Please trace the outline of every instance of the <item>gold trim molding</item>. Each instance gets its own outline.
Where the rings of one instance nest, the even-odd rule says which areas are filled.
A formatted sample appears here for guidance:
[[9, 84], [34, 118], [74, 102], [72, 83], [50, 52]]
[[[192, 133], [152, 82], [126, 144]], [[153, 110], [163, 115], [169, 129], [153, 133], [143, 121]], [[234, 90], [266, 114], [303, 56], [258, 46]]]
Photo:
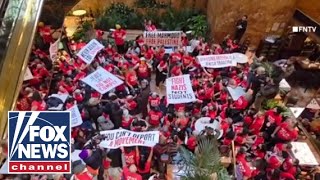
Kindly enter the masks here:
[[2, 71], [0, 73], [0, 135], [2, 138], [6, 138], [7, 123], [8, 111], [15, 109], [17, 99], [22, 85], [25, 72], [28, 63], [29, 57], [30, 52], [32, 47], [34, 36], [37, 28], [37, 24], [41, 13], [41, 10], [44, 0], [22, 0], [21, 8], [17, 15], [18, 17], [15, 22], [14, 27], [12, 31], [11, 38], [8, 44], [5, 57], [4, 55]]

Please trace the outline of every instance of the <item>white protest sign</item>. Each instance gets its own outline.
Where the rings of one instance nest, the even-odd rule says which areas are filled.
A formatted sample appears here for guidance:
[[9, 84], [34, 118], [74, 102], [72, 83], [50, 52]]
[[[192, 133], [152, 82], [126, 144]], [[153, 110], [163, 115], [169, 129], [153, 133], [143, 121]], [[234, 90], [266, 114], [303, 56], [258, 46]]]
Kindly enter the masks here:
[[279, 88], [282, 90], [289, 91], [291, 90], [291, 87], [288, 82], [284, 79], [282, 79], [279, 84]]
[[77, 54], [77, 56], [81, 58], [85, 63], [90, 64], [92, 62], [99, 51], [105, 47], [96, 40], [97, 39], [92, 39], [89, 43], [80, 50]]
[[98, 68], [98, 69], [81, 80], [90, 86], [101, 94], [104, 94], [114, 88], [124, 83], [123, 82], [123, 81], [118, 78], [103, 68]]
[[8, 170], [9, 170], [8, 166], [9, 162], [8, 164], [8, 158], [2, 165], [0, 169], [0, 174], [8, 174]]
[[34, 78], [34, 77], [31, 72], [32, 71], [28, 68], [30, 67], [27, 67], [24, 77], [24, 81], [30, 80]]
[[239, 53], [232, 53], [233, 57], [234, 55], [234, 60], [238, 63], [239, 63], [243, 64], [248, 62], [248, 58], [245, 54]]
[[192, 87], [190, 79], [190, 75], [180, 75], [182, 76], [177, 76], [166, 79], [166, 86], [167, 100], [168, 104], [172, 104], [187, 103], [196, 101], [196, 98], [193, 90]]
[[100, 144], [99, 145], [104, 148], [115, 149], [120, 148], [118, 147], [139, 146], [143, 146], [152, 147], [156, 145], [159, 141], [159, 131], [158, 131], [136, 132], [123, 129], [119, 129], [115, 130], [101, 131], [100, 134], [104, 137]]
[[197, 58], [199, 62], [202, 67], [211, 68], [221, 68], [233, 66], [236, 66], [237, 62], [235, 60], [235, 56], [232, 54], [221, 54], [217, 55], [209, 55], [197, 56]]
[[293, 114], [295, 118], [298, 118], [304, 110], [306, 108], [300, 107], [291, 107], [289, 108], [292, 113]]
[[237, 86], [239, 87], [234, 88], [230, 87], [227, 87], [227, 89], [230, 95], [235, 102], [237, 100], [243, 95], [247, 93], [245, 91], [244, 88]]
[[60, 39], [57, 40], [53, 43], [51, 44], [49, 49], [50, 57], [51, 60], [54, 61], [56, 60], [59, 47]]
[[171, 46], [169, 47], [180, 46], [181, 44], [181, 39], [182, 31], [145, 31], [144, 34], [144, 42], [149, 46]]
[[66, 110], [71, 112], [71, 127], [75, 127], [80, 126], [83, 122], [81, 115], [81, 114], [77, 105], [72, 106], [70, 109], [68, 109]]
[[320, 109], [320, 105], [319, 104], [315, 98], [314, 97], [306, 107], [307, 108], [311, 109], [318, 110]]
[[316, 159], [310, 148], [306, 142], [291, 142], [292, 148], [292, 152], [295, 158], [299, 160], [299, 164], [302, 165], [311, 165], [315, 166], [319, 164]]

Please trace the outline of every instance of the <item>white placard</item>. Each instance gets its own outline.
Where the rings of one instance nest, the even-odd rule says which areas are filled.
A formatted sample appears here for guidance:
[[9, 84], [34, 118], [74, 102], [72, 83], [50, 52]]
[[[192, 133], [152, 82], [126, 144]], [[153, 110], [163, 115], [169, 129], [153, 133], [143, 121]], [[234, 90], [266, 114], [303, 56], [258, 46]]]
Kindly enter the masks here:
[[80, 126], [83, 122], [81, 115], [81, 114], [77, 105], [72, 106], [70, 109], [68, 109], [66, 110], [71, 112], [71, 127], [75, 127]]
[[289, 108], [292, 113], [293, 114], [295, 118], [298, 118], [304, 110], [306, 108], [300, 107], [291, 107]]
[[291, 143], [292, 147], [292, 152], [295, 158], [299, 160], [299, 165], [310, 165], [314, 166], [318, 165], [318, 163], [315, 157], [310, 148], [306, 142], [293, 142]]
[[279, 84], [279, 88], [282, 90], [289, 91], [291, 90], [291, 87], [288, 82], [284, 79], [282, 79]]
[[101, 131], [100, 133], [104, 138], [99, 145], [104, 148], [116, 149], [120, 147], [137, 146], [143, 146], [152, 147], [156, 145], [159, 141], [159, 131], [158, 131], [136, 132], [123, 129], [119, 129], [115, 130]]
[[170, 54], [174, 52], [174, 48], [165, 48], [165, 54]]
[[65, 103], [69, 95], [67, 94], [53, 94], [49, 96], [50, 97], [48, 98], [53, 97], [60, 99], [63, 103]]
[[177, 76], [166, 79], [166, 84], [167, 102], [168, 104], [172, 104], [187, 103], [196, 101], [196, 98], [194, 93], [192, 87], [190, 79], [190, 75], [180, 75], [182, 76]]
[[34, 76], [32, 74], [31, 69], [30, 71], [29, 67], [27, 67], [24, 77], [24, 81], [30, 80], [34, 78]]
[[59, 49], [60, 37], [59, 39], [55, 41], [55, 42], [51, 44], [49, 49], [50, 57], [51, 60], [54, 61], [56, 60], [58, 51]]
[[118, 78], [103, 68], [98, 68], [96, 71], [90, 74], [81, 80], [90, 86], [101, 94], [104, 94], [114, 88], [124, 83], [123, 82], [123, 81]]
[[[220, 133], [218, 139], [220, 139], [221, 138], [223, 134], [223, 130], [221, 128], [220, 123], [216, 120], [212, 122], [214, 123], [210, 123], [211, 118], [209, 117], [201, 117], [203, 118], [199, 118], [195, 123], [195, 129], [197, 133], [199, 133], [204, 130], [205, 130], [206, 127], [210, 127], [214, 129], [214, 130], [218, 130]], [[215, 131], [214, 133], [216, 133]]]
[[244, 88], [237, 86], [239, 87], [234, 88], [230, 87], [227, 87], [227, 89], [230, 95], [235, 102], [237, 100], [243, 95], [247, 93], [245, 91]]
[[221, 68], [235, 66], [237, 65], [237, 63], [235, 59], [237, 59], [235, 55], [231, 54], [220, 54], [218, 55], [209, 55], [197, 56], [197, 58], [199, 62], [202, 67], [211, 68]]
[[318, 110], [320, 109], [320, 105], [319, 104], [315, 98], [314, 97], [306, 107], [307, 108], [311, 109]]
[[8, 174], [8, 169], [9, 171], [8, 166], [8, 158], [1, 167], [0, 170], [0, 174]]
[[234, 60], [238, 63], [239, 63], [243, 64], [248, 62], [248, 58], [245, 54], [239, 53], [232, 53], [234, 57]]
[[91, 64], [97, 54], [100, 50], [104, 48], [105, 47], [96, 40], [97, 39], [92, 39], [91, 41], [78, 52], [77, 56], [81, 58], [85, 63], [90, 64]]
[[74, 162], [80, 160], [82, 163], [83, 164], [85, 165], [85, 163], [79, 156], [79, 154], [83, 151], [81, 150], [76, 149], [76, 151], [75, 149], [73, 153], [72, 151], [71, 157], [71, 161]]
[[181, 44], [181, 39], [182, 31], [145, 31], [144, 34], [144, 42], [149, 46], [168, 46], [173, 47], [180, 46]]

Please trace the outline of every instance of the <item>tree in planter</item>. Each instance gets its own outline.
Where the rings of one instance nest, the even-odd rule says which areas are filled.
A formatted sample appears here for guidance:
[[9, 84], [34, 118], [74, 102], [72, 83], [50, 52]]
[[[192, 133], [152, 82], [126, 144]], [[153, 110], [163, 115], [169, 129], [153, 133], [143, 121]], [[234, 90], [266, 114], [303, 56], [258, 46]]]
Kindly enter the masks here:
[[187, 20], [188, 24], [189, 31], [190, 30], [191, 30], [193, 35], [196, 36], [206, 37], [209, 29], [208, 26], [207, 20], [205, 15], [197, 15], [192, 17]]
[[186, 174], [181, 178], [184, 180], [223, 180], [231, 180], [230, 176], [229, 176], [227, 171], [221, 164], [220, 159], [221, 159], [216, 138], [208, 138], [203, 136], [199, 136], [197, 140], [197, 144], [198, 144], [196, 152], [194, 154], [185, 148], [181, 146], [179, 150], [182, 160], [180, 164]]
[[188, 29], [188, 19], [189, 19], [197, 14], [199, 12], [190, 9], [176, 10], [172, 8], [168, 8], [161, 19], [160, 26], [163, 30], [182, 30], [184, 31]]

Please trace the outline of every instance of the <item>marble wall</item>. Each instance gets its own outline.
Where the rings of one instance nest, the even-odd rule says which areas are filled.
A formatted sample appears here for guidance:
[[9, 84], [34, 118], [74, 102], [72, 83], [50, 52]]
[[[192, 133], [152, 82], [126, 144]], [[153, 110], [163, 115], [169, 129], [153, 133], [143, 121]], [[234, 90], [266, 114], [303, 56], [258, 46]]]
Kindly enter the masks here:
[[293, 14], [296, 4], [296, 0], [269, 0], [265, 1], [257, 0], [209, 0], [207, 8], [208, 19], [210, 24], [212, 34], [216, 42], [220, 42], [227, 34], [233, 35], [235, 30], [235, 25], [236, 21], [244, 15], [248, 15], [248, 26], [244, 38], [248, 37], [253, 45], [258, 45], [261, 39], [268, 34], [281, 34], [287, 26], [287, 24], [291, 18]]
[[[106, 8], [112, 3], [124, 3], [132, 8], [135, 4], [136, 0], [80, 0], [73, 8], [72, 10], [83, 9], [88, 10], [92, 8], [93, 12], [102, 11]], [[163, 2], [169, 4], [173, 7], [177, 9], [190, 8], [194, 8], [199, 9], [205, 12], [206, 12], [207, 2], [209, 0], [157, 0], [157, 2]]]
[[320, 23], [320, 0], [298, 0], [296, 8], [301, 10], [302, 11], [307, 15], [313, 19], [315, 21], [319, 23]]

